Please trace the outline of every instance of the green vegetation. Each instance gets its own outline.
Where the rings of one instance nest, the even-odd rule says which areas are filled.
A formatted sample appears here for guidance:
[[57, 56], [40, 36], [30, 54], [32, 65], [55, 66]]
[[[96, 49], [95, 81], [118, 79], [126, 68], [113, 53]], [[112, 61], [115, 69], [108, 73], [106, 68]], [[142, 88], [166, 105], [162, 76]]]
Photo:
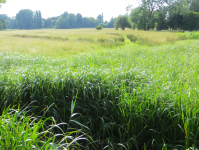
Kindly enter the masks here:
[[118, 30], [118, 28], [122, 28], [120, 29], [125, 30], [125, 28], [131, 28], [131, 25], [129, 21], [128, 20], [128, 16], [124, 16], [120, 15], [120, 17], [119, 15], [114, 24], [116, 30]]
[[124, 31], [120, 30], [109, 29], [105, 29], [98, 31], [95, 29], [76, 29], [66, 30], [46, 29], [44, 30], [27, 30], [29, 31], [24, 30], [6, 31], [0, 33], [0, 51], [5, 51], [13, 53], [19, 53], [26, 54], [58, 57], [61, 56], [66, 57], [72, 54], [76, 54], [96, 51], [100, 51], [105, 48], [112, 48], [120, 46], [126, 46], [126, 44], [130, 45], [134, 43], [127, 39], [127, 35], [132, 34], [139, 38], [136, 42], [140, 45], [156, 46], [165, 44], [174, 43], [185, 38], [173, 32], [161, 32], [147, 31], [149, 32], [143, 31], [135, 31], [128, 29]]
[[[75, 146], [80, 149], [136, 149], [186, 149], [191, 147], [198, 148], [199, 143], [198, 112], [198, 79], [199, 69], [198, 62], [198, 57], [199, 45], [197, 40], [179, 40], [189, 38], [188, 33], [160, 32], [105, 29], [100, 31], [93, 29], [77, 29], [75, 30], [45, 30], [23, 31], [1, 31], [0, 42], [1, 47], [0, 60], [0, 86], [1, 114], [0, 122], [5, 126], [1, 126], [0, 131], [6, 131], [15, 137], [17, 133], [13, 129], [14, 124], [20, 124], [18, 131], [19, 135], [23, 135], [22, 130], [27, 127], [24, 134], [28, 138], [18, 139], [22, 142], [14, 141], [22, 144], [32, 145], [25, 139], [35, 138], [29, 141], [34, 141], [37, 148], [52, 146], [53, 140], [56, 141], [54, 146], [58, 146], [59, 142], [70, 149], [70, 144], [72, 140], [63, 141], [55, 135], [60, 135], [73, 138], [79, 136], [71, 146]], [[45, 137], [39, 138], [45, 133], [54, 122], [53, 125], [65, 122], [70, 124], [68, 126], [61, 124], [59, 129], [51, 129], [52, 137], [49, 133]], [[102, 45], [115, 37], [124, 44], [118, 46]], [[10, 112], [6, 109], [10, 106], [16, 108], [31, 103], [27, 110], [22, 109]], [[77, 54], [72, 53], [68, 50], [63, 51], [64, 46], [69, 48], [70, 44], [78, 45], [76, 49], [73, 49]], [[14, 142], [13, 139], [1, 132], [1, 137], [9, 143]], [[96, 46], [91, 50], [77, 51], [81, 46], [85, 49], [94, 45]], [[89, 142], [80, 136], [85, 134]], [[37, 50], [35, 53], [29, 51], [30, 48]], [[41, 119], [34, 120], [31, 117], [39, 118], [39, 115]], [[33, 130], [37, 133], [32, 136]], [[41, 127], [36, 131], [37, 125]], [[1, 141], [1, 147], [5, 146]], [[83, 42], [87, 44], [84, 48]], [[68, 39], [64, 40], [67, 34]], [[54, 117], [53, 121], [49, 117]], [[199, 34], [195, 31], [194, 35]], [[21, 114], [24, 117], [20, 119]], [[21, 146], [16, 143], [15, 146]]]
[[[31, 111], [31, 105], [29, 105], [25, 108], [17, 109], [7, 109], [3, 111], [1, 116], [0, 117], [0, 148], [4, 150], [17, 150], [24, 149], [22, 150], [29, 149], [49, 149], [53, 150], [62, 149], [66, 149], [74, 147], [80, 147], [79, 143], [78, 145], [78, 140], [83, 139], [85, 139], [84, 138], [83, 134], [78, 137], [74, 138], [71, 134], [75, 135], [75, 133], [77, 137], [81, 132], [73, 129], [70, 129], [70, 124], [63, 123], [61, 124], [57, 124], [53, 117], [48, 118], [46, 119], [43, 117], [39, 117], [27, 116], [27, 113]], [[67, 132], [64, 133], [62, 129], [59, 127], [62, 125], [68, 126]], [[63, 134], [54, 134], [54, 130], [61, 130], [59, 131]], [[52, 122], [49, 126], [47, 122]], [[70, 120], [69, 123], [74, 121], [75, 120]], [[33, 101], [32, 103], [36, 102], [37, 101]], [[71, 118], [73, 117], [71, 114]]]
[[97, 30], [102, 30], [103, 26], [99, 25], [97, 26], [96, 27]]
[[199, 39], [199, 32], [186, 32], [184, 33], [179, 33], [180, 36], [183, 37], [190, 39]]
[[139, 7], [135, 8], [131, 11], [130, 18], [130, 19], [133, 24], [133, 28], [135, 29], [136, 28], [142, 30], [147, 30], [151, 29], [162, 30], [169, 29], [175, 30], [179, 29], [184, 30], [190, 30], [190, 31], [199, 29], [199, 4], [198, 0], [147, 0], [138, 0], [140, 5]]
[[4, 30], [7, 29], [7, 25], [5, 21], [6, 20], [4, 20], [0, 18], [0, 30]]

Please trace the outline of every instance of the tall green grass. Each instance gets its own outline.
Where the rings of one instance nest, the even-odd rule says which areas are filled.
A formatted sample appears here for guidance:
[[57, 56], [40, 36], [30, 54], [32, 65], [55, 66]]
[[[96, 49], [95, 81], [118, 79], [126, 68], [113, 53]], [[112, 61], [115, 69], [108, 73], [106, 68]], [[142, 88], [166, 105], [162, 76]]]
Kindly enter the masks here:
[[[75, 118], [77, 122], [82, 123], [71, 122], [71, 128], [81, 128], [83, 132], [91, 136], [94, 141], [92, 145], [88, 142], [82, 142], [89, 150], [92, 147], [98, 149], [138, 149], [185, 149], [193, 146], [197, 148], [199, 144], [198, 126], [199, 122], [198, 117], [199, 113], [198, 90], [198, 76], [199, 72], [198, 59], [199, 45], [197, 41], [182, 41], [175, 44], [152, 47], [135, 45], [123, 48], [105, 49], [100, 52], [75, 55], [65, 58], [51, 58], [28, 56], [18, 54], [0, 53], [0, 88], [1, 112], [10, 105], [13, 106], [20, 104], [21, 105], [37, 100], [37, 102], [32, 104], [31, 114], [40, 115], [46, 117], [53, 116], [57, 123], [62, 122], [69, 122], [71, 115], [71, 103], [76, 100], [74, 111], [81, 114]], [[67, 127], [61, 126], [62, 130], [67, 132]], [[41, 111], [46, 109], [54, 103], [47, 111]], [[59, 129], [55, 133], [60, 134]]]

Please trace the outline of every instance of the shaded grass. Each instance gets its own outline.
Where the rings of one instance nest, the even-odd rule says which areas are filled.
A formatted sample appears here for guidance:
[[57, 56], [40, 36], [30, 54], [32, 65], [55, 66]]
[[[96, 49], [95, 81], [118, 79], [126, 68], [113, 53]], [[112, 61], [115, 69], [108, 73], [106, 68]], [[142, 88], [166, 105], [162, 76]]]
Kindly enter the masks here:
[[[198, 80], [199, 68], [198, 64], [199, 46], [198, 41], [188, 41], [181, 41], [176, 44], [152, 47], [132, 45], [121, 48], [106, 49], [96, 52], [76, 55], [72, 55], [66, 58], [52, 58], [28, 56], [17, 54], [1, 53], [0, 58], [0, 87], [1, 111], [10, 105], [23, 104], [36, 100], [38, 101], [33, 108], [32, 112], [43, 115], [42, 110], [53, 103], [55, 104], [51, 108], [45, 115], [46, 117], [53, 116], [57, 122], [69, 122], [71, 103], [77, 98], [75, 112], [80, 113], [83, 117], [77, 117], [76, 120], [89, 128], [81, 127], [84, 132], [89, 134], [94, 139], [97, 149], [157, 149], [168, 148], [185, 149], [193, 146], [197, 147], [199, 142], [198, 127], [198, 97]], [[73, 124], [73, 128], [80, 128], [78, 124]]]

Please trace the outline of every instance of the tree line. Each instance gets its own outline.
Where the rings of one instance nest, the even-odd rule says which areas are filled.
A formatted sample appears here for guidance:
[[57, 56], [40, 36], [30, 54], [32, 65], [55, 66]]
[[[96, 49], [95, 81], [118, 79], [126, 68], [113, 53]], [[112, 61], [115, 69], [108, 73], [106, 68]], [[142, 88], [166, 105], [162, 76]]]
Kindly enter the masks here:
[[190, 31], [199, 29], [199, 0], [140, 0], [138, 1], [140, 5], [140, 6], [132, 10], [130, 16], [130, 20], [132, 23], [132, 28], [134, 29], [147, 30], [152, 29], [161, 30], [170, 29], [174, 30], [179, 29], [186, 30], [190, 30]]
[[[4, 20], [6, 20], [2, 23], [7, 24], [7, 27], [1, 29], [32, 29], [51, 28], [63, 29], [80, 28], [93, 28], [100, 24], [105, 28], [114, 28], [114, 23], [116, 19], [117, 18], [111, 18], [111, 20], [109, 22], [105, 21], [104, 23], [103, 14], [98, 15], [97, 18], [89, 17], [83, 17], [80, 13], [76, 14], [76, 15], [72, 13], [64, 12], [61, 16], [53, 17], [46, 19], [42, 18], [42, 16], [41, 11], [38, 11], [34, 12], [31, 10], [27, 9], [23, 9], [18, 12], [15, 17], [11, 18], [9, 17], [5, 14], [0, 14], [0, 18]], [[3, 25], [2, 24], [0, 23], [0, 30]]]
[[199, 0], [136, 0], [140, 3], [139, 7], [132, 9], [130, 15], [126, 15], [122, 16], [122, 15], [116, 18], [111, 18], [109, 22], [103, 20], [103, 14], [98, 15], [97, 18], [89, 17], [84, 17], [79, 13], [75, 15], [71, 13], [65, 12], [61, 15], [56, 17], [52, 17], [47, 19], [43, 19], [40, 11], [34, 12], [28, 9], [22, 10], [17, 13], [16, 17], [10, 18], [6, 14], [0, 15], [1, 20], [0, 21], [0, 30], [8, 28], [11, 29], [29, 29], [52, 28], [62, 29], [81, 28], [93, 28], [99, 25], [105, 28], [111, 28], [115, 27], [116, 29], [120, 28], [123, 30], [127, 27], [132, 29], [145, 30], [153, 29], [160, 30], [165, 30], [170, 29], [175, 30], [179, 29], [184, 30], [190, 30], [190, 31], [199, 29]]

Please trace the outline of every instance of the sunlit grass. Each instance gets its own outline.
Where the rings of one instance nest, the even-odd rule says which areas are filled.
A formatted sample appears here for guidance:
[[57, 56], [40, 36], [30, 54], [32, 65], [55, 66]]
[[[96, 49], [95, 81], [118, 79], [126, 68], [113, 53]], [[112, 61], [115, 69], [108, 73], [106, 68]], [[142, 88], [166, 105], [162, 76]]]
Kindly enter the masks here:
[[[71, 54], [75, 54], [100, 51], [105, 48], [107, 49], [116, 47], [120, 47], [136, 43], [140, 45], [144, 45], [153, 46], [161, 45], [173, 43], [182, 39], [181, 36], [173, 32], [167, 32], [145, 31], [141, 31], [126, 29], [125, 31], [112, 29], [105, 29], [101, 30], [91, 29], [71, 29], [67, 30], [49, 29], [44, 29], [40, 30], [24, 30], [4, 31], [0, 31], [0, 46], [1, 44], [0, 51], [3, 52], [9, 52], [16, 53], [14, 52], [25, 54], [50, 56], [57, 57], [57, 56], [66, 57]], [[135, 42], [130, 42], [126, 35], [134, 35], [139, 39]]]

